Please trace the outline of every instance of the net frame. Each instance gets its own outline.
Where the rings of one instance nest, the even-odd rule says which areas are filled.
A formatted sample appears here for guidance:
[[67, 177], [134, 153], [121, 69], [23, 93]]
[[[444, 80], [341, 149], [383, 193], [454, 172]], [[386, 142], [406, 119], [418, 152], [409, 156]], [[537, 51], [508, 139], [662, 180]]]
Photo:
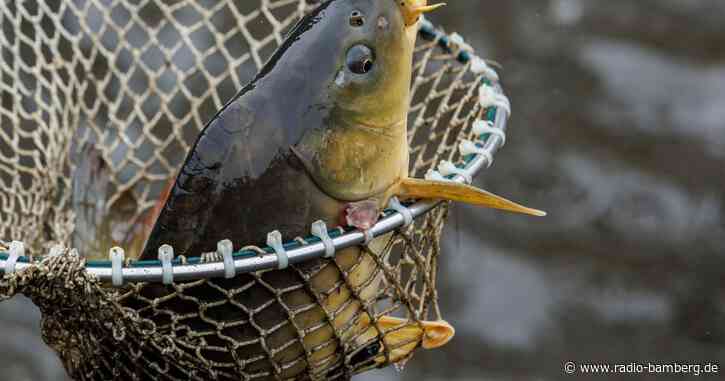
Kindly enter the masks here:
[[[126, 267], [122, 250], [109, 253], [109, 258], [121, 253], [120, 261], [88, 261], [85, 269], [103, 282], [110, 282], [119, 287], [126, 282], [161, 282], [165, 279], [181, 281], [225, 276], [229, 274], [242, 274], [256, 271], [280, 268], [318, 258], [329, 256], [328, 246], [319, 237], [309, 236], [300, 241], [284, 242], [282, 251], [269, 246], [256, 250], [241, 250], [232, 254], [233, 261], [204, 263], [201, 257], [192, 257], [184, 260], [178, 258], [171, 261], [171, 266], [164, 266], [161, 260], [138, 261], [133, 267]], [[457, 171], [450, 170], [429, 174], [451, 181], [469, 183], [483, 169], [493, 165], [493, 157], [505, 142], [505, 134], [510, 113], [510, 106], [500, 86], [494, 83], [498, 80], [497, 74], [456, 34], [449, 36], [424, 18], [419, 31], [420, 37], [437, 43], [446, 51], [460, 50], [456, 58], [462, 64], [472, 64], [471, 69], [479, 74], [485, 72], [487, 80], [482, 85], [480, 92], [482, 107], [489, 110], [484, 121], [488, 124], [490, 129], [477, 135], [477, 141], [483, 145], [478, 153], [462, 152], [463, 164], [456, 165]], [[405, 212], [387, 209], [383, 218], [367, 232], [353, 230], [346, 232], [341, 228], [326, 230], [335, 251], [364, 244], [373, 238], [388, 234], [406, 226]], [[21, 250], [16, 252], [0, 251], [0, 274], [10, 273], [6, 269], [9, 263], [14, 271], [20, 271], [42, 261], [43, 257], [28, 257]], [[414, 219], [422, 216], [442, 203], [438, 201], [423, 200], [405, 208]], [[282, 254], [287, 265], [280, 266]]]
[[[285, 258], [293, 268], [313, 262], [329, 250], [318, 238], [297, 239], [275, 249], [258, 247], [233, 254], [235, 268], [225, 267], [219, 255], [210, 261], [200, 257], [124, 264], [117, 251], [115, 261], [89, 262], [62, 248], [51, 248], [47, 257], [23, 256], [22, 246], [0, 242], [0, 246], [12, 246], [13, 250], [0, 254], [0, 267], [14, 273], [0, 280], [0, 301], [19, 292], [29, 296], [43, 311], [43, 332], [45, 341], [59, 352], [72, 376], [79, 379], [94, 379], [122, 375], [154, 378], [155, 375], [182, 372], [181, 379], [236, 379], [232, 364], [216, 367], [175, 348], [174, 336], [162, 335], [163, 325], [150, 329], [141, 313], [145, 311], [163, 312], [156, 306], [160, 299], [145, 299], [148, 306], [135, 311], [128, 308], [129, 301], [145, 297], [140, 292], [151, 282], [167, 281], [178, 294], [197, 285], [211, 285], [221, 290], [219, 278], [225, 275], [251, 276], [254, 283], [273, 289], [265, 277], [279, 267], [281, 258]], [[417, 244], [406, 245], [405, 252], [427, 244], [427, 257], [410, 255], [406, 258], [418, 267], [421, 289], [416, 289], [416, 278], [401, 279], [401, 263], [391, 266], [373, 255], [378, 271], [388, 282], [381, 293], [394, 296], [391, 305], [377, 309], [363, 302], [360, 312], [370, 315], [377, 336], [362, 344], [351, 344], [343, 340], [346, 328], [334, 331], [338, 341], [337, 358], [330, 357], [321, 364], [310, 360], [311, 353], [287, 363], [273, 362], [271, 372], [278, 380], [289, 367], [308, 361], [308, 377], [314, 379], [344, 378], [380, 365], [370, 361], [355, 365], [350, 360], [366, 350], [366, 345], [378, 340], [383, 347], [387, 365], [392, 363], [391, 352], [412, 342], [389, 345], [384, 338], [395, 332], [381, 330], [377, 323], [378, 317], [399, 310], [410, 320], [407, 326], [420, 326], [421, 320], [431, 317], [441, 319], [435, 287], [435, 270], [439, 252], [438, 241], [447, 210], [447, 203], [423, 201], [407, 207], [401, 206], [385, 212], [386, 216], [370, 233], [348, 232], [336, 229], [326, 231], [336, 249], [359, 245], [384, 232], [395, 231], [402, 240], [419, 240]], [[438, 138], [448, 145], [433, 156], [458, 160], [459, 166], [443, 165], [427, 174], [432, 178], [467, 182], [485, 166], [490, 166], [495, 152], [503, 145], [510, 106], [499, 85], [496, 73], [457, 35], [448, 36], [424, 20], [420, 33], [425, 41], [419, 46], [428, 56], [435, 53], [431, 46], [441, 49], [445, 58], [459, 62], [457, 75], [472, 73], [481, 80], [480, 87], [466, 96], [479, 98], [477, 114], [483, 118], [476, 133], [467, 116], [456, 130], [446, 129]], [[125, 341], [129, 363], [144, 360], [138, 374], [128, 373], [129, 369], [114, 364], [117, 354], [113, 349]], [[419, 169], [435, 166], [435, 162], [414, 146], [411, 152], [417, 177], [422, 175]], [[408, 212], [411, 218], [425, 216], [426, 235], [403, 226], [408, 220]], [[425, 128], [427, 118], [421, 110], [408, 133], [412, 137]], [[135, 358], [136, 354], [149, 352], [154, 356], [172, 352], [172, 358], [157, 362]], [[432, 108], [440, 115], [452, 94], [446, 91], [427, 90], [443, 100], [440, 106]], [[457, 154], [450, 150], [462, 139], [472, 139], [475, 153], [462, 149]], [[100, 286], [99, 281], [113, 281], [115, 271], [117, 285], [125, 284], [116, 294], [114, 290]], [[307, 329], [296, 325], [293, 318], [297, 312], [288, 311], [290, 321], [302, 339]], [[262, 344], [277, 328], [258, 329]], [[342, 272], [343, 284], [349, 284], [354, 267]], [[350, 287], [355, 302], [362, 302], [359, 292], [362, 287]], [[325, 310], [328, 321], [333, 321], [342, 312]], [[307, 280], [320, 269], [313, 269], [311, 273], [299, 273], [301, 279]], [[247, 379], [257, 378], [242, 367], [238, 371]], [[277, 351], [265, 348], [265, 356], [272, 359]], [[277, 289], [277, 300], [290, 289]], [[186, 279], [198, 279], [188, 284], [176, 284]], [[445, 70], [446, 63], [436, 69], [436, 75]], [[303, 4], [297, 0], [285, 0], [286, 4]], [[80, 311], [72, 318], [63, 312]], [[443, 76], [434, 77], [434, 89]], [[414, 90], [424, 86], [416, 81]], [[94, 358], [85, 361], [84, 353]], [[316, 294], [318, 305], [324, 301]], [[105, 357], [96, 355], [96, 351], [105, 353]], [[406, 298], [394, 298], [406, 294]]]

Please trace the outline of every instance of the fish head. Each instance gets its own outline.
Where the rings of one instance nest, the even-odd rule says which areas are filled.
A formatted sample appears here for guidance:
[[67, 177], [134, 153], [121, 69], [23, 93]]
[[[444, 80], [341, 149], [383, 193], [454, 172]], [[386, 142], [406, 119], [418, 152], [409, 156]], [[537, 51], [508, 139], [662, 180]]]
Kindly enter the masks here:
[[347, 17], [340, 17], [344, 32], [340, 38], [340, 47], [335, 78], [329, 89], [335, 100], [337, 111], [346, 121], [360, 124], [375, 129], [401, 128], [401, 124], [407, 115], [409, 101], [413, 54], [420, 16], [425, 11], [434, 9], [427, 5], [427, 0], [352, 0], [345, 2], [341, 13]]
[[408, 1], [386, 0], [337, 0], [331, 2], [318, 16], [316, 30], [334, 38], [325, 39], [325, 46], [315, 45], [321, 53], [328, 55], [316, 65], [330, 65], [324, 70], [331, 72], [321, 92], [326, 99], [322, 102], [330, 112], [319, 128], [312, 128], [295, 148], [313, 179], [324, 192], [339, 200], [356, 201], [380, 196], [398, 179], [408, 174], [407, 119], [410, 102], [410, 88], [412, 77], [412, 64], [421, 6], [427, 9], [425, 0]]

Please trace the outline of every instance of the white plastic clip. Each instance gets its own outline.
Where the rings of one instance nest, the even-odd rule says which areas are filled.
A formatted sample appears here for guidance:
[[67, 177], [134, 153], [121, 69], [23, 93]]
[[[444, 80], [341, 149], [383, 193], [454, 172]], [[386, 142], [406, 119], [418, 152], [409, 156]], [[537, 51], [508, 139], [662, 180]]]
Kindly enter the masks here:
[[471, 72], [475, 74], [482, 74], [490, 80], [497, 82], [501, 79], [498, 74], [493, 68], [491, 68], [485, 60], [479, 57], [474, 55], [471, 59]]
[[112, 266], [112, 285], [115, 287], [119, 287], [123, 285], [123, 275], [122, 270], [125, 258], [125, 253], [123, 249], [119, 247], [114, 247], [110, 249], [109, 259], [110, 258]]
[[466, 42], [462, 36], [458, 33], [454, 32], [449, 36], [449, 40], [454, 44], [458, 46], [461, 49], [468, 52], [473, 52], [474, 50], [472, 46]]
[[233, 254], [233, 244], [231, 240], [226, 239], [218, 242], [217, 245], [217, 254], [221, 256], [223, 259], [225, 274], [225, 278], [228, 279], [234, 278], [236, 275], [236, 271], [234, 263]]
[[364, 240], [363, 245], [366, 246], [370, 244], [375, 237], [374, 236], [371, 229], [366, 229], [368, 230], [363, 230], [362, 232], [364, 236]]
[[413, 223], [413, 216], [410, 210], [405, 206], [401, 204], [397, 197], [392, 197], [389, 203], [389, 207], [402, 215], [404, 220], [404, 226], [407, 227]]
[[483, 84], [479, 90], [479, 101], [482, 107], [487, 108], [492, 107], [496, 107], [505, 110], [510, 117], [511, 114], [511, 107], [509, 99], [501, 93], [496, 91], [491, 85]]
[[426, 180], [437, 181], [452, 181], [452, 180], [445, 177], [439, 172], [435, 170], [431, 169], [429, 169], [426, 174], [425, 177]]
[[454, 175], [458, 175], [462, 176], [467, 184], [470, 184], [472, 181], [472, 177], [465, 169], [459, 168], [456, 165], [449, 161], [442, 161], [438, 167], [439, 172], [444, 176]]
[[278, 269], [284, 269], [288, 267], [289, 263], [289, 258], [287, 254], [286, 250], [283, 245], [281, 233], [276, 229], [275, 231], [268, 233], [267, 241], [267, 245], [275, 250], [277, 256], [278, 264]]
[[325, 248], [325, 253], [324, 257], [329, 258], [333, 257], [335, 253], [335, 247], [333, 242], [328, 233], [327, 227], [324, 221], [318, 220], [312, 224], [311, 229], [311, 234], [321, 240]]
[[173, 247], [167, 244], [165, 244], [158, 248], [158, 259], [162, 265], [162, 284], [168, 285], [173, 283], [173, 269], [172, 262], [174, 258], [174, 252]]
[[421, 14], [419, 17], [421, 27], [434, 28], [434, 27], [433, 23], [426, 18], [425, 15]]
[[61, 245], [56, 245], [52, 247], [49, 252], [49, 257], [56, 257], [62, 255], [65, 250], [65, 248]]
[[480, 155], [484, 156], [487, 161], [487, 166], [490, 167], [493, 162], [493, 157], [491, 153], [487, 150], [477, 145], [473, 142], [469, 140], [462, 140], [459, 146], [459, 150], [461, 155], [465, 156], [473, 154]]
[[12, 241], [9, 245], [9, 255], [5, 267], [5, 274], [10, 274], [14, 273], [16, 269], [16, 265], [17, 261], [20, 257], [25, 255], [25, 250], [24, 243], [19, 241]]
[[493, 122], [481, 120], [476, 120], [478, 121], [474, 122], [472, 130], [475, 135], [478, 136], [485, 134], [489, 134], [497, 136], [501, 138], [502, 142], [501, 146], [503, 147], [506, 142], [506, 135], [504, 131], [499, 128], [495, 128]]

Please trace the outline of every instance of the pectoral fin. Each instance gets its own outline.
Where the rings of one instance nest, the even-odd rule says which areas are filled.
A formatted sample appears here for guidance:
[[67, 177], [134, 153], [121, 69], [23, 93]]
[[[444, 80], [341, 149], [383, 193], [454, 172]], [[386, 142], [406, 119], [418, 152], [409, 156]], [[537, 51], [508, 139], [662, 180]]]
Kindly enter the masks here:
[[481, 189], [471, 186], [451, 181], [422, 180], [422, 179], [407, 178], [400, 181], [394, 194], [401, 198], [441, 199], [446, 200], [457, 201], [480, 206], [536, 216], [545, 216], [546, 212], [526, 207]]

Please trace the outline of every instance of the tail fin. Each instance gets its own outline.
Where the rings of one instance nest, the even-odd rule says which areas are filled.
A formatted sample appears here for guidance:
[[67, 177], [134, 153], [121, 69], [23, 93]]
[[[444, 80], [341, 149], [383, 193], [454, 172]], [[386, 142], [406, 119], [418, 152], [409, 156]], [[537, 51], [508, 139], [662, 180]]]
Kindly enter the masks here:
[[161, 198], [152, 210], [139, 218], [137, 214], [138, 203], [130, 190], [120, 194], [112, 205], [108, 203], [112, 191], [112, 171], [99, 149], [91, 143], [87, 143], [78, 150], [77, 166], [72, 174], [72, 186], [73, 190], [71, 203], [75, 218], [75, 226], [71, 243], [85, 258], [93, 260], [108, 260], [108, 251], [115, 246], [122, 246], [129, 253], [140, 253], [166, 200], [173, 184], [172, 180], [166, 187]]

